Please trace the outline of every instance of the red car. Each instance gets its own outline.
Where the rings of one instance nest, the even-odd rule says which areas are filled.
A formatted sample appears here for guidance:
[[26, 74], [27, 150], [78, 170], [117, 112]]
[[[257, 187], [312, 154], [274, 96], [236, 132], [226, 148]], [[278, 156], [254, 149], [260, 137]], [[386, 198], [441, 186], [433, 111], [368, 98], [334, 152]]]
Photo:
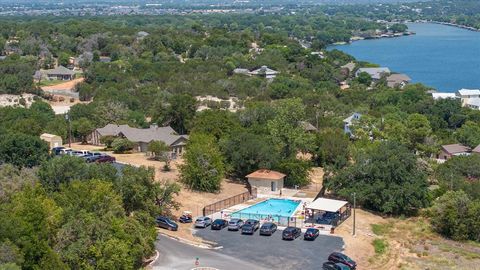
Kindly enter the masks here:
[[96, 163], [112, 163], [116, 161], [115, 157], [110, 156], [106, 155], [104, 156], [102, 156], [95, 160]]

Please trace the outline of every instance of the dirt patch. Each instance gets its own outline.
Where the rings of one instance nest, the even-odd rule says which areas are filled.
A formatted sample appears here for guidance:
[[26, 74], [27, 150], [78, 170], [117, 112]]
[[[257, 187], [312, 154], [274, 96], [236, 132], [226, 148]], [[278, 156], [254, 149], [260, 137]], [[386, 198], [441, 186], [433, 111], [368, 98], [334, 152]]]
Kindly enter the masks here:
[[73, 91], [78, 83], [80, 83], [84, 81], [84, 78], [79, 78], [69, 81], [63, 82], [58, 84], [47, 86], [45, 86], [41, 87], [42, 90], [46, 92], [60, 90], [68, 90]]

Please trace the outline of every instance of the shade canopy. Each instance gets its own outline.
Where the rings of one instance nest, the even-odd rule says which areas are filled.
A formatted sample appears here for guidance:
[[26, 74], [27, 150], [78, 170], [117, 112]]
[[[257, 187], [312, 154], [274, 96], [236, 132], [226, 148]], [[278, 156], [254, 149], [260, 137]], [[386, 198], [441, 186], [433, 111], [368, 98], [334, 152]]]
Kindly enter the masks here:
[[349, 203], [346, 201], [337, 200], [324, 198], [319, 198], [314, 201], [306, 206], [307, 210], [308, 209], [331, 212], [336, 212]]

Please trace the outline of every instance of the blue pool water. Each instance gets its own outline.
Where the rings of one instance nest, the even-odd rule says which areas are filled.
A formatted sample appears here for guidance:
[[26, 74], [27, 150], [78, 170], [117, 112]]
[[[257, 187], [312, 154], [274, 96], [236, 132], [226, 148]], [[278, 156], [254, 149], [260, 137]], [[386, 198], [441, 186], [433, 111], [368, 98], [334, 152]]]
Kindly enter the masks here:
[[354, 56], [358, 60], [367, 61], [388, 67], [393, 71], [409, 75], [414, 82], [420, 82], [433, 87], [442, 92], [453, 92], [463, 88], [480, 88], [480, 32], [476, 32], [454, 27], [435, 24], [422, 24], [414, 23], [409, 25], [409, 29], [417, 33], [416, 35], [397, 38], [382, 39], [358, 41], [348, 45], [333, 46], [329, 49], [336, 48]]
[[269, 216], [274, 217], [278, 216], [285, 217], [289, 217], [293, 215], [296, 209], [300, 203], [300, 201], [284, 199], [269, 199], [265, 201], [246, 208], [236, 212], [231, 215], [231, 217], [246, 218], [254, 218], [259, 219], [266, 218]]

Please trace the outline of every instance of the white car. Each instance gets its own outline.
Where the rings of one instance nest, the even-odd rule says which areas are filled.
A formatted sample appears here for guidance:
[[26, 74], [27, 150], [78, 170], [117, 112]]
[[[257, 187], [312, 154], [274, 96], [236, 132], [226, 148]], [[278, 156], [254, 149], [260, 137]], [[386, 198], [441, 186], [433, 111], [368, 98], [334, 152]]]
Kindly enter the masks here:
[[198, 217], [195, 222], [195, 227], [200, 228], [205, 228], [211, 225], [212, 221], [211, 218], [207, 217]]

